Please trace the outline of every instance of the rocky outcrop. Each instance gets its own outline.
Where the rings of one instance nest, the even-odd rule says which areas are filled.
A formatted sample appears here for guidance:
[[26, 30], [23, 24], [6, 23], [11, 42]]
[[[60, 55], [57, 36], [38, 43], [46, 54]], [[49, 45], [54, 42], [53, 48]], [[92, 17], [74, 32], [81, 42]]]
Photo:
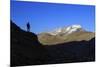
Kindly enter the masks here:
[[33, 34], [35, 33], [27, 32], [21, 29], [15, 24], [11, 21], [11, 66], [19, 66], [26, 65], [39, 64], [43, 64], [45, 62], [46, 54], [47, 53], [44, 48], [45, 47], [41, 45], [38, 40], [37, 35]]

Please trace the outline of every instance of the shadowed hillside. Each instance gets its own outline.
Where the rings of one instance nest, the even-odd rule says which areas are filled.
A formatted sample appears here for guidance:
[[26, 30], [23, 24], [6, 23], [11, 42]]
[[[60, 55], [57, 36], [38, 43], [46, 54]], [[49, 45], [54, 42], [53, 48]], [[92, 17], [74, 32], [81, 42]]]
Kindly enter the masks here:
[[88, 61], [86, 62], [91, 61], [95, 61], [95, 38], [94, 38], [89, 41], [75, 41], [66, 43], [58, 44], [53, 45], [45, 46], [48, 51], [49, 55], [50, 53], [50, 58], [52, 58], [52, 59], [48, 61], [51, 63], [62, 63], [69, 62], [67, 63], [71, 62], [69, 63], [74, 62], [84, 62]]
[[92, 39], [88, 41], [78, 41], [68, 42], [60, 44], [50, 45], [42, 45], [38, 40], [37, 35], [35, 35], [35, 34], [31, 32], [27, 32], [21, 29], [15, 24], [11, 21], [11, 66], [18, 66], [33, 65], [47, 64], [62, 63], [76, 62], [80, 62], [95, 61], [95, 38]]
[[22, 30], [16, 25], [11, 21], [11, 63], [12, 67], [14, 64], [14, 66], [25, 65], [40, 64], [43, 64], [45, 61], [47, 51], [45, 54], [45, 49], [44, 48], [38, 41], [37, 37], [34, 33], [28, 32]]

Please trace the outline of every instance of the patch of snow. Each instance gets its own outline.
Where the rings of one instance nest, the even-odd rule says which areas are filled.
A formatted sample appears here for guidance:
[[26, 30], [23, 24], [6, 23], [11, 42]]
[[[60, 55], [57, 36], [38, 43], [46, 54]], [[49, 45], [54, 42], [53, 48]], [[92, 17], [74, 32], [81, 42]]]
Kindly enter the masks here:
[[70, 34], [77, 31], [78, 29], [82, 28], [81, 25], [73, 25], [71, 26], [66, 27], [62, 28], [59, 28], [53, 31], [49, 32], [48, 33], [52, 35], [56, 35], [62, 33]]

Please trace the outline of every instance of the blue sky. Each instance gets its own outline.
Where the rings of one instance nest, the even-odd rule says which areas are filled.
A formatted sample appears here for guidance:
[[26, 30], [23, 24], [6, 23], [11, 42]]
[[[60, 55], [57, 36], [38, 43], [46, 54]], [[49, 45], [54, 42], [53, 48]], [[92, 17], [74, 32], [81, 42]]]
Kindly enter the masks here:
[[95, 29], [95, 6], [85, 5], [80, 5], [64, 4], [60, 4], [48, 3], [32, 2], [28, 2], [16, 1], [12, 1], [11, 4], [11, 19], [19, 26], [23, 29], [26, 30], [26, 23], [29, 22], [30, 22], [31, 26], [31, 31], [35, 33], [38, 33], [46, 31], [50, 31], [56, 28], [67, 26], [75, 24], [79, 24], [80, 25], [85, 29], [89, 31], [93, 31], [94, 33]]

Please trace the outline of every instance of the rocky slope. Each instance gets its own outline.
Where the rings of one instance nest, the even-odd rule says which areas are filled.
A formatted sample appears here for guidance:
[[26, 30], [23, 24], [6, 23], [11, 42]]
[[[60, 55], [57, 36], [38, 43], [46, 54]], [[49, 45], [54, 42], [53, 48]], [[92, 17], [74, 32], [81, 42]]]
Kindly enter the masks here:
[[50, 55], [49, 59], [49, 63], [54, 63], [52, 64], [57, 63], [65, 63], [80, 62], [86, 62], [95, 61], [95, 38], [92, 39], [88, 41], [74, 41], [66, 43], [65, 43], [60, 44], [52, 45], [45, 46], [48, 51], [49, 55]]
[[50, 45], [53, 44], [51, 45], [62, 43], [74, 41], [80, 41], [84, 40], [88, 41], [95, 37], [95, 33], [93, 32], [89, 32], [85, 30], [79, 25], [73, 25], [71, 26], [57, 29], [54, 31], [50, 32], [40, 33], [38, 36], [39, 41], [43, 44], [46, 45]]
[[45, 45], [41, 44], [38, 40], [37, 35], [33, 34], [35, 33], [25, 31], [21, 29], [15, 24], [11, 21], [11, 66], [20, 66], [33, 65], [48, 64], [64, 63], [80, 62], [96, 61], [95, 60], [95, 40], [93, 37], [91, 40], [85, 41], [81, 40], [83, 41], [74, 41], [68, 42], [52, 45]]
[[37, 35], [36, 35], [33, 33], [25, 31], [21, 29], [15, 24], [11, 21], [11, 66], [19, 66], [20, 64], [20, 66], [24, 65], [41, 64], [45, 63], [45, 61], [47, 56], [46, 52], [47, 53], [44, 47], [44, 46], [41, 45], [38, 40]]

